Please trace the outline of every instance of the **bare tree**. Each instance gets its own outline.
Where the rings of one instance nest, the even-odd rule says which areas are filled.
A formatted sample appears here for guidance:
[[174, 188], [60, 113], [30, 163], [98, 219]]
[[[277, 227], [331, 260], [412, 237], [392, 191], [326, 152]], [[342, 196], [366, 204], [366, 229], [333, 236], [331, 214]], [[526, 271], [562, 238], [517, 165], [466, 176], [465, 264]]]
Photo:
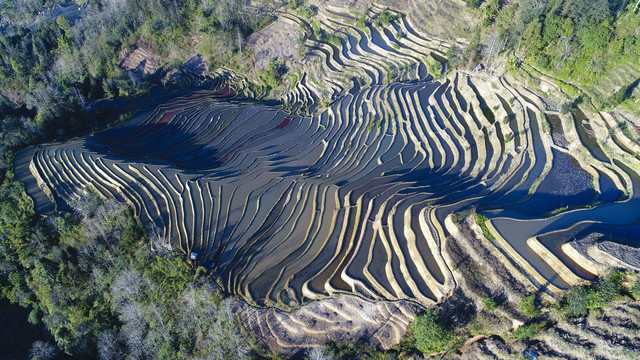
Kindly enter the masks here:
[[229, 359], [227, 358], [240, 359], [245, 359], [249, 356], [245, 337], [242, 334], [235, 314], [233, 311], [232, 299], [228, 298], [221, 303], [217, 313], [217, 317], [215, 322], [210, 329], [207, 335], [213, 346], [212, 350], [214, 358]]
[[120, 345], [116, 336], [112, 331], [106, 331], [98, 336], [97, 346], [98, 356], [100, 360], [117, 360], [125, 358], [125, 353]]
[[311, 360], [328, 360], [332, 359], [332, 357], [328, 355], [324, 349], [320, 347], [316, 347], [308, 351], [308, 359]]
[[244, 38], [240, 30], [240, 28], [237, 28], [236, 31], [236, 38], [238, 50], [240, 52], [242, 51], [244, 43]]
[[[124, 315], [131, 315], [131, 312], [126, 314], [122, 311], [125, 306], [141, 300], [143, 299], [145, 290], [149, 285], [148, 280], [135, 270], [125, 269], [120, 274], [113, 283], [111, 289], [114, 309], [119, 311]], [[140, 313], [135, 313], [132, 317], [137, 317]], [[131, 318], [131, 316], [126, 316], [125, 321]]]
[[[137, 359], [154, 358], [155, 346], [153, 339], [149, 339], [147, 335], [147, 325], [142, 315], [136, 315], [135, 317], [125, 322], [121, 328], [119, 335], [126, 344], [127, 346], [128, 358]], [[129, 308], [132, 310], [136, 311], [137, 309]]]
[[497, 56], [502, 50], [505, 47], [501, 41], [497, 30], [494, 30], [490, 35], [487, 44], [483, 47], [482, 54], [483, 52], [483, 57], [488, 64], [487, 68], [490, 68], [494, 62]]
[[42, 120], [47, 120], [55, 118], [60, 115], [63, 109], [64, 104], [68, 103], [64, 100], [64, 95], [58, 86], [53, 82], [40, 82], [33, 91], [29, 92], [25, 98], [27, 107], [31, 109], [36, 108]]
[[154, 225], [149, 226], [147, 231], [149, 235], [151, 253], [154, 255], [158, 255], [163, 256], [168, 254], [172, 252], [172, 248], [171, 243], [169, 238], [165, 237], [158, 227]]
[[33, 343], [30, 350], [29, 356], [33, 358], [36, 357], [41, 359], [48, 360], [53, 358], [58, 354], [58, 349], [52, 344], [48, 342], [38, 340]]

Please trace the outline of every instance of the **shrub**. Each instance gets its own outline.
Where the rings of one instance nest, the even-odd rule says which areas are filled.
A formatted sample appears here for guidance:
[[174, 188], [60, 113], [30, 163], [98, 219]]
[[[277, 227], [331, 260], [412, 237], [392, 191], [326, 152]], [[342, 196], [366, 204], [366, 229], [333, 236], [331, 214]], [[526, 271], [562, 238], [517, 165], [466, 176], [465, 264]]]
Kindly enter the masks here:
[[604, 280], [600, 282], [595, 285], [592, 291], [590, 291], [589, 308], [594, 309], [603, 308], [616, 297], [619, 295], [617, 282], [611, 276]]
[[515, 57], [510, 57], [507, 62], [507, 67], [511, 70], [517, 70], [521, 68], [522, 62], [521, 60]]
[[326, 345], [323, 353], [325, 357], [320, 359], [345, 359], [370, 358], [370, 353], [376, 353], [377, 349], [364, 339], [358, 339], [354, 341], [332, 341]]
[[574, 109], [574, 105], [573, 102], [564, 102], [561, 106], [561, 113], [566, 114], [570, 112], [570, 111]]
[[288, 0], [287, 2], [286, 0], [286, 5], [291, 9], [296, 9], [304, 5], [304, 0]]
[[336, 35], [332, 35], [327, 37], [327, 41], [337, 47], [340, 48], [342, 45], [341, 37], [340, 37]]
[[623, 102], [625, 100], [627, 92], [628, 92], [628, 87], [626, 86], [622, 86], [621, 88], [614, 92], [613, 92], [611, 96], [609, 96], [608, 101], [610, 106], [616, 106]]
[[566, 316], [571, 317], [577, 317], [584, 316], [588, 315], [589, 291], [587, 288], [580, 287], [576, 288], [569, 289], [562, 301], [560, 307], [562, 311]]
[[512, 332], [513, 336], [518, 340], [526, 340], [535, 337], [539, 332], [545, 325], [545, 323], [534, 323], [526, 326], [522, 326]]
[[615, 271], [599, 282], [587, 287], [583, 286], [570, 288], [565, 296], [559, 304], [559, 308], [567, 317], [574, 317], [587, 316], [589, 312], [604, 308], [609, 303], [622, 293], [621, 284], [623, 273], [619, 271]]
[[396, 20], [398, 16], [392, 15], [386, 8], [375, 20], [375, 22], [376, 26], [380, 27], [384, 26], [388, 26], [391, 22]]
[[488, 26], [492, 24], [495, 20], [495, 19], [499, 12], [502, 6], [502, 0], [489, 0], [486, 5], [484, 9], [484, 17], [482, 22], [484, 26]]
[[520, 301], [519, 306], [520, 310], [524, 312], [526, 316], [533, 317], [537, 317], [541, 315], [541, 313], [536, 307], [535, 303], [536, 299], [536, 295], [535, 294], [531, 294]]
[[497, 305], [493, 297], [485, 297], [487, 298], [483, 298], [482, 302], [484, 306], [487, 310], [492, 311], [496, 310], [497, 306]]
[[355, 13], [356, 25], [357, 28], [365, 28], [370, 22], [368, 18], [367, 17], [366, 12], [364, 13]]
[[311, 27], [313, 28], [313, 32], [317, 35], [319, 35], [320, 34], [322, 29], [321, 28], [321, 24], [317, 21], [316, 20], [312, 20], [310, 23]]
[[462, 64], [463, 58], [463, 52], [461, 48], [456, 45], [453, 45], [447, 50], [446, 55], [447, 61], [449, 65], [449, 67], [453, 68], [457, 68], [458, 67]]
[[624, 135], [628, 138], [633, 141], [637, 141], [634, 138], [633, 134], [629, 128], [626, 122], [622, 121], [619, 121], [617, 125], [618, 125], [618, 127]]
[[39, 309], [36, 305], [30, 312], [28, 316], [28, 322], [33, 325], [38, 325], [40, 321], [39, 319], [40, 319]]
[[311, 18], [317, 14], [317, 8], [314, 6], [310, 6], [306, 5], [298, 9], [298, 14], [303, 17], [307, 19]]
[[278, 87], [281, 83], [283, 75], [287, 73], [288, 69], [282, 59], [271, 58], [269, 62], [266, 66], [264, 70], [258, 72], [258, 76], [264, 85], [271, 89]]
[[429, 354], [445, 350], [446, 347], [453, 338], [453, 333], [449, 327], [443, 322], [436, 310], [432, 309], [428, 309], [424, 314], [418, 316], [415, 322], [410, 325], [410, 328], [414, 335], [416, 348], [424, 354]]

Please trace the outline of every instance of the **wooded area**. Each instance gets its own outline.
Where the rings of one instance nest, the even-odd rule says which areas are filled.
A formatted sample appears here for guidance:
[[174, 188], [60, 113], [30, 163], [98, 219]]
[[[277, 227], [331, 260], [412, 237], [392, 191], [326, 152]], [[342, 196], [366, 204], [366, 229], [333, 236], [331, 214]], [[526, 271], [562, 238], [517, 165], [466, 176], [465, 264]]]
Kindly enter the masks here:
[[[270, 12], [240, 0], [210, 1], [181, 0], [171, 1], [92, 1], [75, 16], [69, 19], [60, 16], [32, 23], [41, 9], [63, 2], [59, 1], [10, 1], [3, 3], [2, 17], [14, 21], [5, 26], [0, 37], [0, 107], [2, 111], [1, 153], [10, 148], [103, 126], [106, 121], [113, 121], [116, 116], [106, 119], [86, 115], [93, 100], [134, 95], [149, 89], [150, 83], [120, 68], [118, 54], [141, 42], [150, 44], [160, 57], [160, 62], [168, 65], [162, 70], [166, 74], [184, 61], [193, 50], [195, 37], [202, 36], [200, 52], [209, 58], [211, 67], [226, 65], [234, 68], [242, 65], [245, 56], [243, 42], [254, 30], [267, 24], [272, 18]], [[3, 156], [0, 160], [0, 170], [7, 167], [7, 159]]]
[[[476, 1], [468, 0], [467, 6], [482, 14], [484, 29], [477, 29], [489, 40], [482, 44], [479, 35], [475, 37], [464, 51], [458, 48], [451, 50], [449, 58], [452, 65], [469, 67], [478, 62], [492, 64], [507, 53], [511, 58], [511, 64], [517, 68], [523, 61], [546, 73], [582, 88], [602, 107], [613, 107], [619, 105], [626, 100], [631, 105], [630, 95], [638, 84], [631, 79], [621, 84], [617, 81], [626, 66], [640, 69], [640, 43], [639, 39], [640, 17], [636, 13], [633, 0], [612, 0], [606, 1], [568, 0], [521, 1], [506, 5], [503, 1], [491, 1], [481, 4]], [[575, 92], [568, 96], [578, 96]]]

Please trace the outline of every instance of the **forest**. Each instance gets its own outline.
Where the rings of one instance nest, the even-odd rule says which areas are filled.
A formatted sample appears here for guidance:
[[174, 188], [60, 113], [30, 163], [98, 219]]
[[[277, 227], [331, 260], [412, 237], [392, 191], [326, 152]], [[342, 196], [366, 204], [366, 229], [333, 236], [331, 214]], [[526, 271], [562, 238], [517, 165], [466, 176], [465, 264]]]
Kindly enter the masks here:
[[[628, 67], [635, 69], [640, 68], [640, 44], [638, 30], [640, 23], [635, 2], [627, 0], [592, 1], [586, 0], [569, 0], [519, 1], [506, 5], [501, 0], [490, 0], [483, 6], [476, 0], [466, 0], [467, 7], [481, 14], [483, 26], [465, 49], [456, 48], [450, 51], [449, 61], [454, 66], [472, 66], [478, 62], [493, 63], [500, 55], [508, 54], [510, 67], [517, 69], [526, 64], [525, 70], [533, 68], [573, 85], [563, 88], [569, 96], [578, 97], [578, 88], [595, 101], [596, 106], [611, 108], [625, 103], [634, 108], [632, 95], [638, 84], [635, 78], [627, 78]], [[487, 39], [484, 44], [481, 38]]]
[[270, 12], [240, 0], [212, 1], [178, 0], [174, 1], [91, 1], [75, 17], [37, 18], [38, 11], [63, 1], [4, 1], [1, 8], [3, 21], [11, 19], [10, 23], [4, 25], [0, 39], [0, 102], [2, 120], [0, 169], [7, 169], [7, 150], [30, 144], [100, 127], [118, 117], [110, 113], [108, 118], [91, 111], [92, 104], [98, 99], [124, 97], [140, 94], [160, 83], [138, 78], [120, 68], [118, 54], [139, 42], [151, 43], [166, 64], [161, 72], [167, 73], [181, 63], [192, 50], [191, 38], [202, 35], [200, 51], [209, 58], [213, 68], [224, 65], [241, 67], [246, 56], [243, 42], [253, 31], [269, 23], [273, 17]]

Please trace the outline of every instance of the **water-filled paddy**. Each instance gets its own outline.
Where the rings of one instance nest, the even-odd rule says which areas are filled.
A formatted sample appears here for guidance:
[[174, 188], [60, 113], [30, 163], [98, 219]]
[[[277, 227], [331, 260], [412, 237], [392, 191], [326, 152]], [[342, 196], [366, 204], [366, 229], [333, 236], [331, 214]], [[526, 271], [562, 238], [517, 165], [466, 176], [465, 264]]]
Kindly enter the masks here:
[[[337, 291], [354, 292], [370, 297], [436, 300], [448, 285], [451, 275], [440, 254], [440, 243], [447, 234], [442, 225], [447, 214], [472, 207], [486, 212], [499, 234], [546, 279], [561, 288], [567, 283], [527, 245], [527, 238], [568, 228], [582, 221], [608, 221], [611, 206], [622, 211], [637, 206], [635, 198], [624, 203], [602, 204], [592, 209], [568, 211], [547, 219], [537, 219], [559, 208], [587, 206], [597, 199], [593, 178], [568, 155], [557, 150], [546, 150], [533, 109], [510, 115], [511, 121], [533, 131], [518, 133], [520, 149], [509, 151], [496, 129], [512, 130], [514, 125], [460, 113], [455, 124], [446, 112], [464, 108], [450, 95], [455, 82], [441, 84], [426, 82], [393, 85], [385, 97], [382, 86], [365, 89], [344, 97], [321, 115], [301, 117], [261, 105], [220, 100], [207, 91], [180, 98], [161, 106], [151, 115], [80, 140], [43, 148], [33, 155], [37, 175], [50, 184], [58, 199], [70, 200], [82, 185], [91, 185], [101, 194], [131, 203], [146, 224], [156, 226], [183, 252], [198, 252], [198, 262], [210, 266], [229, 292], [241, 294], [260, 303], [278, 302], [282, 293], [297, 301]], [[560, 232], [541, 241], [562, 259], [559, 246], [573, 234]], [[608, 176], [600, 176], [602, 200], [616, 200], [618, 190]], [[365, 120], [373, 109], [381, 127], [368, 127]], [[565, 259], [566, 264], [584, 278], [590, 275]], [[620, 223], [637, 221], [632, 215], [629, 219], [612, 219]]]
[[[222, 97], [237, 93], [227, 84], [220, 84], [221, 89], [158, 99], [154, 110], [141, 113], [126, 124], [86, 137], [22, 152], [16, 158], [16, 174], [22, 179], [39, 212], [50, 213], [60, 209], [90, 186], [104, 197], [130, 203], [146, 226], [155, 227], [182, 253], [197, 253], [197, 263], [210, 269], [226, 290], [261, 304], [295, 306], [307, 300], [346, 291], [368, 298], [410, 299], [425, 303], [442, 299], [455, 285], [451, 270], [442, 253], [447, 231], [444, 220], [453, 213], [474, 209], [488, 218], [489, 230], [502, 241], [496, 242], [555, 287], [566, 287], [572, 281], [557, 267], [559, 262], [580, 278], [592, 278], [587, 269], [580, 268], [562, 252], [561, 245], [575, 237], [574, 226], [589, 232], [587, 224], [602, 223], [604, 233], [614, 225], [633, 226], [639, 221], [638, 176], [633, 168], [611, 158], [595, 137], [593, 123], [603, 118], [588, 119], [579, 109], [570, 117], [544, 111], [531, 93], [512, 86], [504, 79], [454, 74], [439, 83], [427, 74], [421, 56], [442, 57], [448, 46], [420, 37], [401, 19], [386, 29], [366, 32], [355, 28], [342, 32], [341, 48], [314, 38], [324, 70], [345, 81], [328, 79], [336, 101], [310, 115], [300, 115], [245, 99]], [[589, 164], [579, 163], [569, 146], [593, 157]], [[286, 96], [311, 102], [314, 96], [297, 94]], [[407, 36], [401, 40], [392, 35], [400, 29]], [[310, 95], [312, 85], [298, 84]], [[543, 249], [531, 240], [537, 237]]]

